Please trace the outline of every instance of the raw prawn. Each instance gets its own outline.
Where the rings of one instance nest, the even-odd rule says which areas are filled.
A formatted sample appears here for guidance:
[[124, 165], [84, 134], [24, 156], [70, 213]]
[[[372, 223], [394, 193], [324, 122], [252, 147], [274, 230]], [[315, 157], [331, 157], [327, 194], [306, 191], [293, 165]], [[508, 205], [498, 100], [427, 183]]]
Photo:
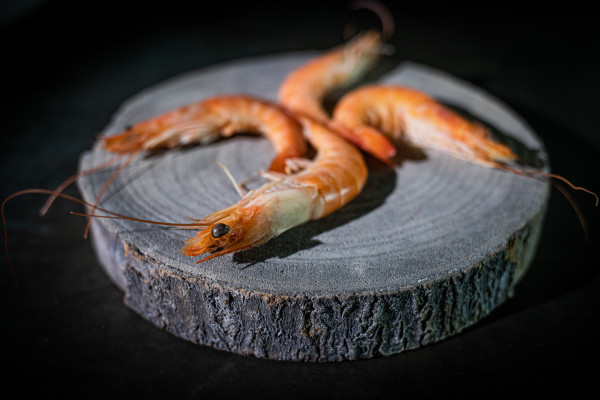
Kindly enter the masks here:
[[[130, 154], [128, 158], [99, 191], [92, 209], [92, 215], [104, 192], [120, 172], [139, 152], [199, 143], [205, 144], [215, 140], [222, 136], [227, 137], [237, 133], [260, 133], [267, 137], [274, 146], [276, 154], [268, 170], [276, 172], [285, 172], [285, 159], [302, 156], [306, 151], [306, 145], [300, 124], [277, 104], [254, 97], [242, 95], [223, 95], [205, 99], [195, 103], [189, 104], [131, 126], [122, 133], [110, 136], [104, 139], [104, 148], [109, 152], [124, 154]], [[91, 222], [90, 218], [83, 236], [87, 237]], [[52, 196], [45, 207], [47, 209], [56, 196]]]
[[380, 54], [381, 34], [375, 31], [368, 31], [354, 38], [343, 46], [328, 51], [294, 70], [284, 79], [279, 88], [279, 100], [285, 107], [299, 114], [313, 118], [322, 123], [330, 119], [330, 115], [323, 106], [323, 101], [326, 94], [339, 87], [349, 85], [361, 77], [375, 62]]
[[290, 159], [286, 162], [295, 169], [302, 168], [302, 170], [289, 174], [269, 172], [265, 175], [270, 181], [257, 189], [247, 192], [238, 203], [187, 224], [166, 223], [137, 219], [105, 211], [110, 215], [73, 214], [96, 217], [124, 219], [188, 229], [201, 229], [196, 236], [187, 240], [181, 251], [186, 256], [193, 257], [208, 253], [210, 254], [197, 262], [202, 262], [216, 257], [262, 245], [271, 239], [292, 228], [312, 220], [321, 218], [335, 211], [349, 202], [359, 194], [364, 186], [368, 175], [366, 163], [360, 151], [353, 145], [325, 126], [311, 119], [301, 118], [304, 134], [317, 152], [315, 160], [297, 159]]
[[[276, 155], [268, 169], [277, 172], [284, 172], [286, 159], [304, 155], [307, 148], [300, 124], [278, 105], [258, 98], [241, 95], [224, 95], [207, 99], [181, 107], [131, 126], [121, 133], [104, 138], [104, 150], [118, 154], [117, 161], [127, 155], [126, 159], [99, 191], [92, 211], [98, 203], [104, 192], [121, 171], [141, 152], [163, 148], [168, 148], [200, 142], [204, 144], [215, 140], [222, 136], [228, 137], [236, 133], [260, 133], [269, 138], [275, 149]], [[56, 189], [56, 193], [51, 196], [42, 209], [42, 215], [46, 212], [59, 193], [69, 184], [97, 169], [97, 167], [73, 176], [68, 179]], [[84, 237], [88, 237], [89, 223], [85, 230]]]
[[[3, 201], [1, 207], [5, 236], [5, 248], [11, 271], [16, 284], [12, 263], [8, 255], [6, 223], [4, 216], [4, 208], [7, 201], [17, 196], [30, 193], [48, 194], [50, 196], [41, 211], [42, 215], [47, 211], [54, 200], [59, 197], [84, 203], [91, 209], [90, 217], [83, 236], [87, 236], [95, 210], [100, 210], [119, 218], [137, 219], [114, 214], [98, 207], [99, 200], [106, 189], [116, 177], [139, 153], [164, 147], [168, 148], [197, 142], [206, 143], [216, 139], [220, 136], [229, 136], [235, 133], [260, 133], [269, 138], [275, 149], [276, 155], [269, 168], [273, 173], [282, 173], [286, 171], [286, 159], [304, 156], [307, 148], [302, 126], [299, 122], [278, 105], [261, 99], [242, 95], [228, 95], [215, 97], [182, 107], [134, 125], [122, 133], [105, 138], [103, 143], [106, 150], [118, 154], [112, 160], [68, 178], [56, 190], [36, 189], [27, 189], [14, 193]], [[126, 159], [104, 185], [99, 192], [93, 204], [84, 202], [61, 193], [67, 186], [80, 178], [119, 161], [124, 157]], [[159, 223], [161, 224], [183, 226], [182, 224]]]
[[363, 189], [368, 173], [363, 156], [357, 148], [324, 126], [304, 118], [303, 123], [308, 140], [317, 151], [315, 159], [295, 162], [304, 166], [303, 170], [289, 175], [279, 174], [271, 174], [271, 181], [256, 189], [249, 192], [236, 204], [211, 214], [204, 218], [196, 221], [197, 227], [204, 227], [196, 236], [186, 241], [181, 251], [185, 255], [192, 257], [207, 253], [211, 254], [197, 262], [202, 262], [215, 257], [261, 245], [289, 229], [309, 221], [321, 218], [333, 212], [349, 202]]
[[[422, 92], [407, 87], [390, 85], [366, 85], [344, 95], [336, 105], [333, 112], [333, 121], [344, 126], [359, 137], [371, 137], [374, 133], [382, 133], [394, 140], [401, 141], [424, 150], [433, 149], [478, 165], [496, 168], [520, 175], [530, 177], [537, 176], [559, 180], [565, 183], [575, 190], [580, 190], [594, 196], [596, 207], [599, 202], [598, 196], [592, 191], [575, 185], [561, 175], [530, 169], [525, 169], [517, 165], [519, 160], [516, 154], [507, 146], [496, 141], [485, 127], [477, 122], [469, 121]], [[579, 218], [582, 226], [587, 235], [586, 224], [577, 207], [560, 187], [559, 188], [571, 203]]]
[[331, 121], [331, 117], [324, 107], [323, 102], [326, 95], [334, 90], [355, 83], [373, 65], [382, 52], [382, 35], [375, 31], [369, 31], [356, 37], [343, 46], [330, 50], [292, 71], [284, 80], [279, 88], [279, 100], [282, 105], [296, 114], [304, 117], [308, 117], [328, 126], [335, 131], [354, 143], [360, 148], [385, 160], [395, 155], [395, 148], [385, 136], [374, 132], [368, 136], [357, 136], [342, 126]]
[[333, 113], [333, 120], [360, 137], [364, 136], [369, 137], [377, 133], [382, 133], [396, 141], [401, 140], [421, 149], [434, 149], [468, 161], [482, 165], [497, 167], [502, 163], [510, 163], [517, 160], [516, 154], [507, 146], [496, 141], [484, 126], [464, 118], [424, 93], [408, 87], [389, 85], [367, 85], [351, 91], [342, 97], [335, 107]]
[[104, 146], [107, 151], [117, 153], [134, 153], [141, 150], [152, 150], [196, 143], [204, 144], [216, 140], [221, 136], [228, 137], [235, 133], [259, 133], [267, 137], [274, 146], [276, 155], [269, 168], [270, 171], [284, 172], [286, 158], [301, 157], [306, 151], [306, 145], [300, 124], [279, 106], [265, 100], [243, 95], [225, 95], [206, 99], [199, 102], [187, 105], [150, 119], [137, 123], [122, 133], [104, 138]]

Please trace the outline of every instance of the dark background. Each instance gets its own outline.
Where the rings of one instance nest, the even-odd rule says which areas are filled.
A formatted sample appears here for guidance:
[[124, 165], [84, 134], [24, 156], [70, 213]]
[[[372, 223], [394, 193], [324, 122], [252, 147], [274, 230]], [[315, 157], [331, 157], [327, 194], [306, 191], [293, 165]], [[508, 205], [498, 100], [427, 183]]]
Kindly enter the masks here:
[[[158, 329], [122, 305], [122, 293], [106, 278], [94, 256], [90, 243], [81, 237], [85, 221], [67, 213], [80, 207], [60, 200], [45, 218], [36, 215], [44, 196], [26, 195], [7, 203], [8, 241], [21, 291], [16, 293], [5, 257], [0, 265], [2, 314], [1, 322], [3, 373], [2, 391], [22, 395], [36, 393], [52, 397], [71, 394], [94, 398], [179, 398], [284, 396], [288, 398], [373, 398], [383, 395], [431, 397], [435, 396], [497, 398], [520, 394], [573, 396], [595, 386], [600, 376], [598, 332], [600, 278], [598, 272], [599, 213], [591, 197], [579, 192], [570, 192], [588, 221], [590, 238], [586, 241], [574, 210], [557, 190], [553, 190], [537, 256], [514, 297], [482, 322], [453, 338], [411, 352], [368, 360], [327, 364], [279, 362], [231, 354], [188, 343]], [[76, 170], [79, 155], [88, 148], [122, 102], [144, 88], [180, 73], [239, 58], [304, 49], [327, 49], [342, 42], [345, 23], [356, 21], [364, 27], [378, 23], [369, 13], [350, 10], [345, 2], [301, 2], [259, 3], [171, 1], [151, 2], [30, 0], [4, 2], [0, 11], [2, 91], [0, 198], [27, 187], [53, 188]], [[396, 60], [412, 60], [446, 71], [487, 90], [519, 113], [546, 143], [554, 171], [600, 193], [598, 106], [600, 48], [591, 10], [561, 4], [561, 8], [536, 7], [526, 10], [514, 5], [461, 8], [454, 3], [443, 6], [404, 4], [391, 6], [398, 27], [392, 40]]]

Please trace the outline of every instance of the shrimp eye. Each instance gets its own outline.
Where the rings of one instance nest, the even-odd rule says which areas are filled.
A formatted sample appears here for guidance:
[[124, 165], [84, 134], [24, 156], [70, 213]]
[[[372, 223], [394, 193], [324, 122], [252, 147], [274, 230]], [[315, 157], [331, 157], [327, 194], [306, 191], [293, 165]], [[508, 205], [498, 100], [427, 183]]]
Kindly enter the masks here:
[[217, 223], [219, 224], [214, 225], [211, 231], [212, 235], [214, 238], [218, 238], [226, 234], [230, 231], [230, 227], [228, 225], [221, 223]]

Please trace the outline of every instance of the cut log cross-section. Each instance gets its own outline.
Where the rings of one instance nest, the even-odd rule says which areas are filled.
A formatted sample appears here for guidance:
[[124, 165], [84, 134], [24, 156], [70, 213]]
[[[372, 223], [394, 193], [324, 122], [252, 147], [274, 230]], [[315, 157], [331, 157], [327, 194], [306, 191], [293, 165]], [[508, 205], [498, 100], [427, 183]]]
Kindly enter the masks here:
[[[393, 354], [432, 343], [455, 334], [480, 320], [508, 299], [534, 256], [549, 195], [548, 182], [467, 163], [436, 152], [428, 152], [424, 158], [407, 159], [392, 169], [369, 159], [370, 174], [364, 191], [348, 205], [325, 218], [294, 228], [260, 247], [200, 263], [179, 253], [180, 246], [195, 232], [119, 220], [94, 219], [92, 226], [92, 241], [101, 264], [115, 284], [123, 291], [125, 304], [156, 325], [184, 339], [231, 352], [281, 360], [334, 361]], [[186, 222], [187, 217], [199, 218], [239, 201], [238, 195], [217, 163], [224, 163], [237, 180], [247, 179], [267, 167], [274, 153], [267, 139], [241, 136], [202, 146], [174, 150], [135, 161], [123, 171], [102, 198], [102, 207], [134, 217], [173, 222]], [[230, 93], [245, 93], [276, 101], [277, 86], [288, 72], [315, 54], [297, 53], [238, 61], [179, 76], [136, 95], [119, 110], [103, 134], [110, 135], [135, 122], [207, 96]], [[491, 96], [444, 73], [411, 63], [404, 63], [381, 78], [382, 82], [407, 85], [424, 91], [446, 103], [467, 111], [510, 139], [547, 171], [544, 145], [518, 116]], [[78, 183], [84, 199], [91, 201], [114, 170], [109, 169], [87, 176]], [[80, 161], [82, 171], [111, 157], [98, 144]]]

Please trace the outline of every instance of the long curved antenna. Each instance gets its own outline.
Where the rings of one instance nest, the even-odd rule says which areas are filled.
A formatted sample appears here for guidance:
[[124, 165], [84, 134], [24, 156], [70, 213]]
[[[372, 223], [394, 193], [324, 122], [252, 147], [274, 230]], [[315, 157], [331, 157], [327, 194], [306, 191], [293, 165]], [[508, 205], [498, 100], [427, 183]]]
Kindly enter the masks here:
[[[91, 209], [91, 215], [93, 216], [94, 212], [97, 208], [99, 202], [102, 196], [107, 189], [110, 185], [120, 174], [134, 159], [142, 150], [131, 153], [129, 156], [105, 183], [97, 195], [94, 203]], [[88, 217], [88, 221], [85, 228], [83, 237], [87, 238], [91, 224], [92, 219]]]
[[584, 234], [584, 238], [586, 242], [589, 242], [590, 238], [589, 228], [585, 219], [582, 212], [577, 204], [566, 189], [561, 185], [554, 181], [553, 186], [559, 190], [568, 201], [575, 212], [578, 218]]
[[126, 155], [124, 154], [120, 154], [104, 163], [98, 165], [89, 169], [76, 174], [68, 178], [64, 181], [54, 190], [55, 194], [51, 195], [48, 199], [44, 205], [40, 210], [40, 215], [43, 216], [47, 213], [53, 203], [58, 197], [58, 193], [63, 192], [65, 188], [75, 182], [80, 178], [88, 175], [92, 173], [105, 168], [114, 164]]
[[584, 233], [585, 240], [588, 241], [590, 236], [588, 226], [582, 213], [577, 204], [567, 191], [565, 187], [561, 186], [557, 181], [563, 182], [574, 190], [582, 191], [592, 195], [595, 199], [595, 206], [598, 207], [599, 203], [599, 198], [597, 194], [590, 190], [583, 187], [577, 186], [561, 175], [534, 170], [529, 170], [509, 167], [509, 166], [495, 162], [495, 167], [515, 174], [532, 178], [538, 176], [548, 178], [554, 187], [561, 192], [561, 193], [567, 200], [575, 212], [578, 218]]
[[[13, 281], [18, 293], [20, 290], [14, 268], [8, 249], [8, 232], [4, 210], [7, 202], [15, 197], [27, 194], [45, 194], [58, 197], [90, 207], [94, 207], [94, 205], [86, 201], [73, 196], [58, 192], [54, 190], [32, 188], [18, 191], [5, 198], [0, 207], [0, 212], [2, 220], [4, 233], [4, 247], [10, 270]], [[96, 205], [95, 209], [110, 215], [113, 218], [123, 219], [152, 224], [182, 228], [187, 227], [205, 227], [209, 225], [198, 222], [190, 223], [175, 223], [147, 220], [126, 216], [103, 208]], [[94, 215], [84, 214], [89, 217], [103, 217], [107, 218], [107, 216]]]
[[560, 180], [566, 184], [574, 190], [582, 191], [587, 193], [591, 195], [595, 198], [595, 206], [598, 207], [599, 203], [599, 199], [598, 195], [594, 192], [586, 188], [575, 185], [566, 178], [560, 175], [552, 173], [546, 173], [541, 171], [513, 168], [503, 164], [495, 163], [495, 166], [500, 169], [520, 175], [532, 177], [533, 176], [540, 176], [553, 179]]
[[[186, 229], [193, 229], [201, 227], [206, 227], [211, 224], [198, 222], [192, 223], [188, 223], [184, 224], [150, 220], [133, 217], [126, 216], [115, 213], [110, 213], [116, 215], [101, 215], [85, 213], [81, 213], [73, 211], [69, 213], [73, 215], [80, 216], [98, 218], [113, 219], [128, 220], [132, 221], [165, 226], [171, 226], [175, 228]], [[107, 211], [97, 207], [97, 209], [101, 211], [106, 212]]]

